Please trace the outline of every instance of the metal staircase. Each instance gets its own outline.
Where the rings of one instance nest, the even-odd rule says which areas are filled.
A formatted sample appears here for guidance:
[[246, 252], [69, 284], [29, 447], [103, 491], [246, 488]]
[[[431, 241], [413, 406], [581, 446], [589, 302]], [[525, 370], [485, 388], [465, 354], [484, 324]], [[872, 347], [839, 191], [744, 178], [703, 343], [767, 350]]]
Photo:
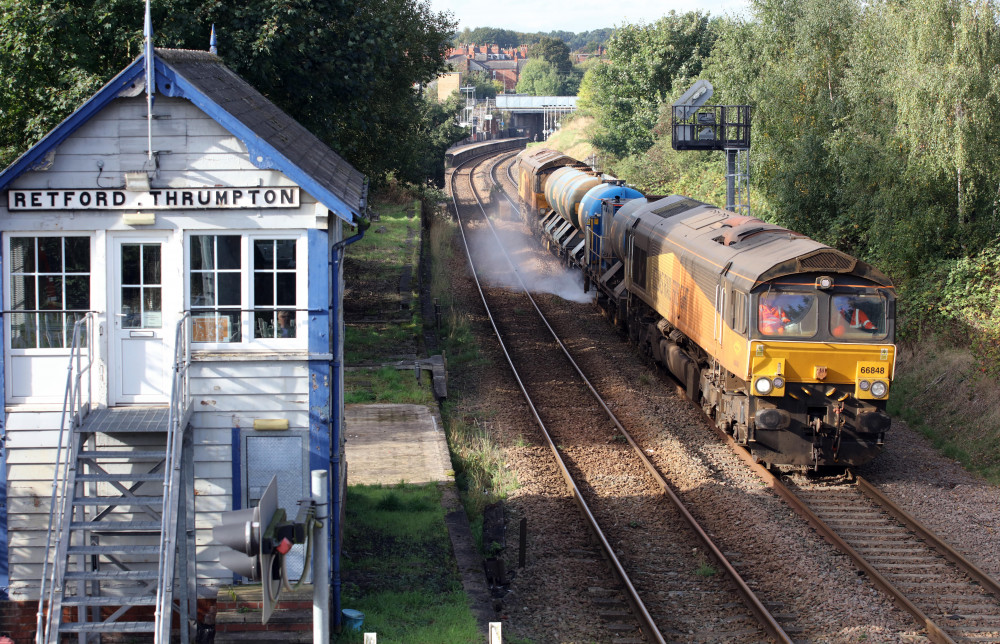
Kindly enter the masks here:
[[91, 313], [75, 325], [53, 487], [46, 554], [41, 581], [36, 644], [55, 644], [74, 634], [81, 644], [100, 641], [101, 634], [116, 633], [145, 634], [158, 644], [169, 643], [174, 612], [178, 612], [181, 644], [194, 640], [197, 603], [195, 567], [193, 467], [188, 388], [189, 347], [187, 315], [178, 323], [170, 406], [155, 408], [94, 408], [90, 390], [94, 317]]

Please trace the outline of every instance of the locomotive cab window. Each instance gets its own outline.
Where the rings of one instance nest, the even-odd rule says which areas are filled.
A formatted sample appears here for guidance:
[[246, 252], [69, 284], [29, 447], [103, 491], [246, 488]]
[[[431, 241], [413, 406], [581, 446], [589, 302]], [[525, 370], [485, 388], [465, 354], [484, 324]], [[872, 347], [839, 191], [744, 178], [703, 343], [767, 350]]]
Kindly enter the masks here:
[[632, 280], [635, 286], [644, 290], [646, 289], [646, 284], [647, 262], [648, 254], [645, 249], [634, 247], [632, 258]]
[[836, 294], [831, 298], [830, 315], [830, 332], [836, 339], [863, 340], [884, 339], [887, 333], [887, 299], [881, 294]]
[[730, 322], [730, 326], [736, 333], [743, 334], [747, 333], [747, 295], [743, 292], [734, 290], [731, 300]]
[[785, 292], [772, 290], [759, 295], [757, 326], [759, 332], [764, 336], [790, 338], [808, 338], [816, 335], [818, 324], [818, 313], [817, 296], [813, 293]]

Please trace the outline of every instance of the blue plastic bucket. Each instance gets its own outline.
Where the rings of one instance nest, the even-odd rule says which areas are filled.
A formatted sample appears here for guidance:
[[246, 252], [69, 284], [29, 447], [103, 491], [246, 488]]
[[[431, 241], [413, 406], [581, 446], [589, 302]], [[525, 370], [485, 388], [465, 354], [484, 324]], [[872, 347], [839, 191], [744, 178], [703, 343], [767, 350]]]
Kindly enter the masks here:
[[360, 611], [351, 609], [343, 609], [342, 612], [344, 620], [344, 628], [347, 630], [356, 631], [360, 631], [364, 620], [364, 613]]

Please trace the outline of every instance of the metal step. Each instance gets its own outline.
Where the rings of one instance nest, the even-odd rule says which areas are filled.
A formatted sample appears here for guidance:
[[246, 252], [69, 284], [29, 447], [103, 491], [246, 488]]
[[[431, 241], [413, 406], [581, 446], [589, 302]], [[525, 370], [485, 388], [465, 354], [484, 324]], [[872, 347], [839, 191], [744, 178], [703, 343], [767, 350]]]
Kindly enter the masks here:
[[75, 479], [79, 482], [117, 482], [130, 481], [134, 482], [145, 481], [163, 481], [164, 477], [163, 473], [123, 473], [121, 474], [77, 474]]
[[83, 596], [75, 596], [67, 597], [62, 600], [63, 605], [84, 606], [122, 606], [126, 605], [135, 606], [147, 606], [156, 604], [156, 595], [140, 595], [138, 596], [123, 596], [119, 597], [111, 596], [101, 596], [97, 597]]
[[158, 570], [88, 570], [86, 571], [68, 571], [65, 575], [65, 580], [110, 580], [131, 581], [157, 579], [158, 575]]
[[70, 526], [71, 530], [88, 530], [96, 532], [118, 532], [127, 531], [150, 532], [159, 532], [161, 528], [161, 523], [157, 521], [89, 521], [87, 522], [72, 522]]
[[165, 454], [164, 450], [156, 451], [130, 451], [108, 450], [97, 450], [95, 451], [81, 451], [78, 455], [80, 459], [100, 459], [104, 458], [115, 459], [127, 459], [134, 462], [145, 461], [156, 461], [165, 460]]
[[155, 623], [151, 621], [147, 622], [117, 622], [73, 622], [61, 624], [59, 629], [60, 633], [66, 632], [83, 633], [146, 633], [155, 631]]
[[163, 501], [162, 497], [143, 496], [131, 497], [115, 496], [117, 497], [86, 497], [75, 499], [72, 502], [74, 506], [110, 505], [117, 506], [133, 506], [137, 505], [150, 506], [162, 506]]
[[155, 545], [130, 545], [108, 546], [93, 546], [70, 546], [68, 549], [68, 555], [147, 555], [145, 554], [155, 555], [159, 553], [159, 546]]

